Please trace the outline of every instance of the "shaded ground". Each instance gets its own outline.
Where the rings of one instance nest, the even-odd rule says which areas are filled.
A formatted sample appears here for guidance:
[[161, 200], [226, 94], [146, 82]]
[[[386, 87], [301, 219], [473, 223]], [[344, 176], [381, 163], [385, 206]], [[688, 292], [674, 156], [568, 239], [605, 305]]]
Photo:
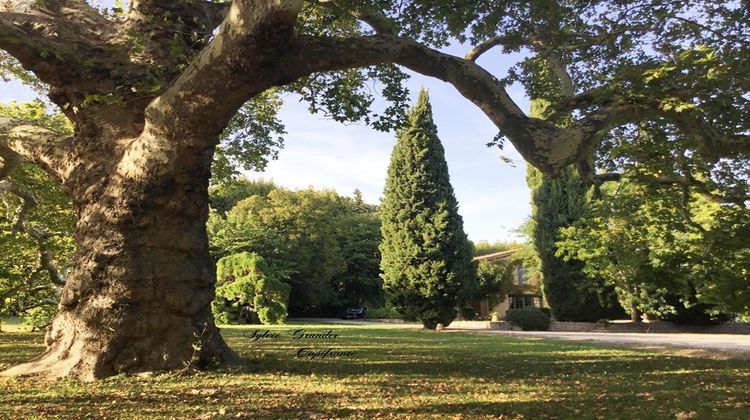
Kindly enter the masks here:
[[[250, 366], [234, 371], [159, 375], [143, 378], [117, 377], [91, 384], [62, 381], [50, 383], [0, 378], [0, 418], [90, 417], [95, 418], [294, 418], [543, 418], [670, 419], [693, 412], [697, 418], [750, 419], [750, 361], [690, 358], [595, 343], [521, 339], [505, 336], [411, 330], [365, 326], [292, 324], [267, 328], [281, 335], [276, 339], [251, 339], [256, 327], [229, 327], [222, 330], [230, 345], [253, 362]], [[41, 350], [41, 335], [26, 333], [0, 333], [0, 369], [24, 360]], [[300, 347], [313, 350], [336, 349], [355, 353], [346, 357], [297, 357]], [[295, 339], [293, 333], [302, 328], [306, 334], [333, 331], [335, 338]]]

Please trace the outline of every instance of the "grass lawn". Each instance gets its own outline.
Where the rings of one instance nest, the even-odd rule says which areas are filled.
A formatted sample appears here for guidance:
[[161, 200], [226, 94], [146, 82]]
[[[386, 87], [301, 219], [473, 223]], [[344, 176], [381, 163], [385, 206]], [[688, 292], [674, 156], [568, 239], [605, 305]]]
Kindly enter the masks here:
[[[0, 331], [5, 332], [29, 332], [33, 329], [31, 326], [24, 324], [23, 318], [15, 317], [8, 317], [4, 318], [0, 318]], [[0, 342], [2, 339], [0, 337]]]
[[[253, 363], [235, 371], [157, 375], [143, 378], [117, 377], [94, 383], [82, 384], [67, 380], [47, 383], [28, 380], [0, 379], [0, 418], [70, 416], [96, 418], [150, 417], [257, 418], [376, 418], [380, 417], [441, 418], [619, 418], [636, 419], [659, 418], [750, 419], [750, 361], [689, 358], [605, 345], [546, 340], [528, 340], [463, 333], [442, 333], [355, 326], [294, 324], [269, 328], [280, 337], [255, 341], [247, 337], [256, 327], [228, 327], [222, 331], [232, 347]], [[0, 370], [30, 358], [42, 349], [40, 333], [0, 333]], [[356, 352], [351, 356], [315, 358], [296, 356], [302, 346], [317, 350], [330, 348]], [[339, 335], [334, 339], [292, 339], [292, 334], [297, 329], [318, 333], [330, 330]]]

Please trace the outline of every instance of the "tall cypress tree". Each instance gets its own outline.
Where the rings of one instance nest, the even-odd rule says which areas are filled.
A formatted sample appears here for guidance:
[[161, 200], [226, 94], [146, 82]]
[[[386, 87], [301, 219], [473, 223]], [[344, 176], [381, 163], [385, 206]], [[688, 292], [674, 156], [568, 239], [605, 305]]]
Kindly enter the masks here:
[[[546, 176], [529, 164], [527, 175], [527, 182], [532, 192], [532, 208], [531, 235], [534, 248], [540, 260], [543, 293], [555, 318], [559, 321], [593, 321], [615, 317], [623, 314], [613, 289], [600, 280], [588, 278], [582, 271], [584, 262], [574, 260], [566, 261], [555, 255], [558, 249], [555, 244], [559, 238], [559, 229], [573, 225], [579, 219], [587, 216], [589, 201], [587, 197], [588, 186], [572, 167], [565, 168], [558, 177]], [[531, 116], [543, 117], [546, 102], [542, 100], [532, 100]]]
[[463, 230], [463, 221], [458, 212], [458, 205], [450, 181], [443, 147], [438, 137], [427, 92], [420, 92], [416, 107], [410, 112], [407, 126], [400, 132], [391, 157], [381, 209], [383, 238], [380, 247], [382, 255], [381, 267], [385, 290], [391, 295], [393, 305], [404, 315], [421, 321], [426, 328], [434, 329], [439, 322], [447, 326], [456, 318], [458, 305], [466, 300], [476, 284], [476, 267], [471, 258], [471, 247]]

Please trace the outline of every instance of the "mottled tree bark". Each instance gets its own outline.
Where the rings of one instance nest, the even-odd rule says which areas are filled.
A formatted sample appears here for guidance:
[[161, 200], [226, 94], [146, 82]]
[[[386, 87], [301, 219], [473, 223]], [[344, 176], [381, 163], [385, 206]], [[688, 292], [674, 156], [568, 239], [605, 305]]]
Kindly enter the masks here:
[[[214, 296], [215, 268], [209, 254], [205, 224], [208, 214], [208, 186], [213, 153], [223, 127], [243, 102], [268, 88], [291, 80], [275, 67], [293, 36], [293, 24], [301, 6], [300, 2], [237, 1], [208, 47], [197, 46], [189, 66], [177, 75], [170, 67], [172, 56], [160, 36], [170, 39], [172, 35], [146, 16], [190, 14], [192, 6], [208, 6], [203, 2], [184, 2], [181, 11], [159, 2], [137, 1], [137, 16], [122, 23], [128, 29], [152, 34], [145, 51], [153, 61], [164, 67], [160, 76], [165, 89], [146, 94], [124, 87], [154, 82], [152, 72], [124, 57], [102, 57], [101, 67], [72, 65], [78, 60], [97, 60], [96, 53], [89, 57], [71, 47], [66, 58], [67, 74], [58, 73], [56, 59], [40, 60], [38, 49], [50, 48], [45, 34], [38, 36], [28, 22], [37, 18], [42, 29], [72, 25], [62, 14], [74, 6], [89, 14], [91, 10], [85, 3], [71, 0], [37, 12], [36, 6], [19, 1], [0, 6], [11, 12], [0, 16], [0, 48], [4, 47], [51, 86], [50, 96], [75, 123], [75, 136], [68, 138], [21, 121], [0, 120], [0, 180], [7, 177], [23, 158], [36, 162], [60, 181], [77, 208], [76, 251], [73, 267], [62, 292], [58, 312], [46, 337], [47, 350], [34, 360], [3, 372], [7, 376], [68, 377], [92, 380], [117, 374], [236, 364], [242, 362], [222, 340], [209, 308]], [[203, 16], [210, 21], [227, 13], [225, 6]], [[65, 41], [78, 41], [77, 31], [60, 31]], [[91, 42], [119, 43], [117, 33], [110, 38]], [[213, 26], [196, 26], [210, 34]], [[96, 103], [86, 105], [87, 98], [96, 98]], [[48, 19], [57, 13], [59, 20]]]
[[[77, 144], [100, 146], [77, 151], [84, 161], [95, 161], [97, 155], [110, 157], [110, 164], [81, 166], [69, 175], [76, 180], [68, 188], [77, 210], [76, 240], [77, 248], [72, 271], [63, 290], [58, 313], [46, 337], [47, 351], [35, 360], [6, 371], [6, 375], [42, 375], [46, 377], [72, 376], [88, 380], [124, 373], [177, 369], [193, 365], [205, 366], [240, 362], [223, 341], [211, 315], [210, 304], [214, 295], [215, 271], [209, 255], [205, 224], [208, 213], [207, 191], [214, 141], [192, 141], [204, 147], [176, 147], [196, 139], [160, 137], [143, 134], [136, 138], [76, 139]], [[108, 121], [110, 127], [116, 127], [121, 121]]]

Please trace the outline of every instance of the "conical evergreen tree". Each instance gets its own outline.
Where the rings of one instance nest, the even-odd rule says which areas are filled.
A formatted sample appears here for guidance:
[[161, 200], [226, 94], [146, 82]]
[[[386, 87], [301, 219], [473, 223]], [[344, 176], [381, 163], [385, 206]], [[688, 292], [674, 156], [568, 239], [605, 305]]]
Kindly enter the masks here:
[[463, 230], [463, 221], [458, 212], [458, 205], [450, 181], [443, 147], [438, 137], [427, 92], [421, 91], [416, 107], [410, 112], [407, 126], [399, 133], [397, 143], [392, 152], [381, 209], [383, 238], [380, 247], [382, 255], [381, 267], [385, 290], [391, 295], [391, 302], [405, 316], [421, 321], [426, 328], [434, 329], [439, 322], [447, 326], [456, 318], [458, 305], [466, 300], [476, 284], [476, 267], [471, 258], [471, 247]]
[[[617, 301], [613, 288], [605, 285], [602, 280], [588, 278], [582, 271], [584, 262], [574, 260], [566, 261], [556, 255], [560, 229], [571, 225], [581, 218], [586, 217], [589, 209], [588, 186], [572, 167], [565, 168], [558, 177], [546, 176], [529, 164], [527, 175], [527, 182], [532, 192], [532, 207], [531, 236], [535, 251], [540, 260], [543, 293], [554, 317], [559, 321], [594, 321], [620, 316], [625, 314]], [[543, 115], [546, 102], [542, 100], [532, 100], [531, 115], [540, 119]]]

